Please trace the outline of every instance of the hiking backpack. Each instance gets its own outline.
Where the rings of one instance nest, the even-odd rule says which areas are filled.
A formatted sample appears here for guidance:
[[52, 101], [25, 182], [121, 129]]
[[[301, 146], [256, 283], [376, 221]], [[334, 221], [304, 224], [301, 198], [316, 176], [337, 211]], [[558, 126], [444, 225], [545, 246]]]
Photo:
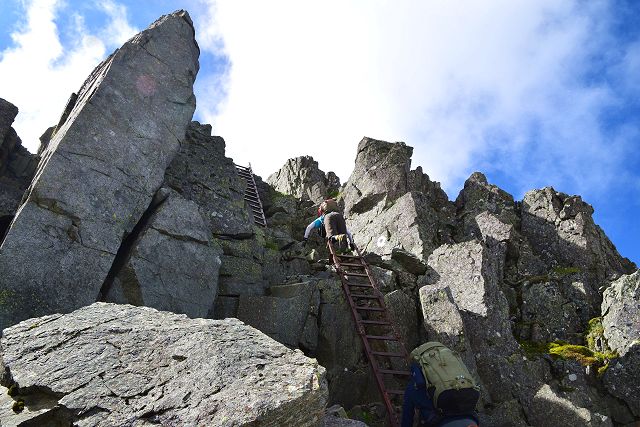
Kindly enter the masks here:
[[343, 254], [350, 251], [348, 236], [345, 234], [339, 234], [331, 238], [333, 245], [334, 249], [337, 254]]
[[413, 359], [417, 361], [428, 383], [428, 393], [432, 396], [434, 407], [438, 409], [445, 414], [463, 414], [473, 412], [479, 399], [479, 389], [469, 371], [458, 354], [438, 342], [429, 342], [420, 346], [411, 352]]

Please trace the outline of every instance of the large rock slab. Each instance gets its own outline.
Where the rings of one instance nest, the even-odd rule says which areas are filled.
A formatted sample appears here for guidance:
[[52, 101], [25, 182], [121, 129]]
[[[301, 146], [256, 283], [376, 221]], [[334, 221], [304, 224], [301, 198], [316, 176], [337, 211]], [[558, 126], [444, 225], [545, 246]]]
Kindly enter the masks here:
[[212, 240], [209, 226], [200, 213], [197, 205], [174, 192], [163, 188], [159, 193], [162, 198], [146, 229], [133, 245], [126, 264], [109, 285], [105, 301], [146, 306], [177, 313], [184, 313], [191, 317], [206, 317], [213, 314], [212, 309], [217, 294], [218, 276], [222, 249]]
[[390, 206], [385, 206], [385, 201], [381, 201], [365, 213], [360, 215], [355, 215], [347, 220], [348, 227], [353, 233], [355, 242], [361, 250], [378, 254], [387, 257], [391, 256], [393, 249], [402, 249], [414, 255], [420, 260], [425, 261], [429, 255], [440, 243], [442, 235], [442, 225], [441, 218], [436, 210], [431, 207], [429, 196], [418, 192], [410, 192], [401, 196]]
[[499, 227], [488, 225], [486, 220], [480, 222], [475, 219], [478, 215], [489, 213], [499, 222], [519, 229], [520, 219], [516, 212], [516, 204], [512, 196], [495, 185], [489, 184], [485, 176], [479, 172], [474, 172], [465, 182], [463, 190], [459, 194], [455, 202], [457, 210], [458, 227], [456, 237], [460, 240], [466, 240], [471, 237], [481, 238], [490, 236], [502, 241], [510, 237], [504, 227]]
[[345, 206], [345, 215], [349, 216], [366, 212], [383, 200], [388, 205], [407, 192], [407, 177], [410, 170], [411, 156], [414, 149], [402, 142], [392, 143], [364, 137], [359, 144], [354, 169], [344, 188], [343, 195]]
[[95, 301], [124, 237], [132, 231], [162, 183], [166, 168], [178, 150], [195, 108], [193, 84], [198, 68], [199, 50], [194, 38], [194, 29], [188, 14], [181, 11], [163, 17], [129, 41], [96, 68], [79, 91], [77, 100], [66, 121], [60, 125], [44, 152], [26, 202], [21, 206], [0, 250], [0, 291], [4, 296], [0, 319], [0, 329], [26, 318], [56, 312], [67, 312]]
[[294, 348], [301, 347], [311, 351], [315, 350], [318, 338], [317, 319], [320, 301], [320, 296], [314, 282], [302, 282], [293, 284], [274, 286], [270, 287], [270, 296], [248, 295], [240, 295], [237, 317], [248, 324], [255, 327], [271, 337], [284, 344]]
[[310, 156], [302, 156], [287, 160], [284, 166], [277, 172], [268, 177], [267, 181], [275, 190], [284, 194], [292, 195], [298, 199], [311, 201], [315, 203], [320, 203], [326, 198], [335, 196], [340, 186], [338, 177], [332, 172], [326, 174], [318, 168], [318, 163]]
[[2, 382], [4, 386], [13, 386], [13, 399], [24, 401], [24, 410], [18, 413], [2, 408], [0, 422], [4, 425], [47, 425], [108, 426], [122, 425], [143, 426], [149, 425], [266, 426], [317, 426], [322, 416], [328, 399], [325, 371], [316, 361], [289, 349], [236, 319], [218, 320], [193, 319], [144, 307], [98, 303], [66, 315], [58, 314], [25, 321], [3, 332], [1, 360], [7, 371]]

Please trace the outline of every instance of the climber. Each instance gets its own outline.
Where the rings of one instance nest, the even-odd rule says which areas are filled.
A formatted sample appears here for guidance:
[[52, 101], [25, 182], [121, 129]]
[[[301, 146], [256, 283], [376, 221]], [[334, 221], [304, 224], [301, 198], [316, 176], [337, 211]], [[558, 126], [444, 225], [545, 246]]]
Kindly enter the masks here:
[[[412, 427], [416, 408], [419, 412], [419, 426], [434, 427], [478, 427], [479, 421], [475, 409], [479, 396], [479, 392], [468, 370], [458, 355], [440, 343], [434, 342], [429, 342], [415, 349], [411, 354], [413, 361], [410, 368], [411, 376], [404, 393], [401, 427]], [[428, 376], [429, 382], [425, 377], [425, 372]], [[446, 370], [441, 366], [447, 366]]]
[[348, 230], [343, 216], [339, 211], [337, 203], [335, 199], [327, 199], [321, 203], [318, 212], [319, 217], [308, 225], [304, 234], [303, 245], [305, 245], [312, 230], [317, 228], [323, 238], [329, 239], [338, 245], [343, 244], [352, 250], [356, 250], [351, 233]]

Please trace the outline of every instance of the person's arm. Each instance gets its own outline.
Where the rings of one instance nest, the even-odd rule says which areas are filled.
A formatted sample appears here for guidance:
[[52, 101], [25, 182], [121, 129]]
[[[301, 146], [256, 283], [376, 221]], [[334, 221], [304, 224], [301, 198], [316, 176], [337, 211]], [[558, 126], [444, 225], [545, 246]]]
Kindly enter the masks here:
[[308, 238], [311, 232], [314, 228], [319, 228], [322, 224], [320, 217], [309, 224], [306, 229], [304, 235], [305, 242]]

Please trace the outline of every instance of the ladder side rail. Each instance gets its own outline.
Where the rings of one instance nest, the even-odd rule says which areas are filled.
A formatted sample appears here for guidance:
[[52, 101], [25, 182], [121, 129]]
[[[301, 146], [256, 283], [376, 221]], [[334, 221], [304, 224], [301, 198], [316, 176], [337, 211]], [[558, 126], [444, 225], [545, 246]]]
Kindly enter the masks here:
[[373, 372], [376, 383], [381, 394], [387, 411], [391, 427], [398, 427], [399, 423], [397, 417], [396, 411], [393, 405], [381, 374], [381, 370], [370, 346], [367, 338], [367, 334], [363, 326], [360, 322], [357, 311], [349, 290], [348, 285], [345, 279], [345, 273], [340, 264], [339, 258], [336, 254], [330, 239], [327, 239], [327, 246], [337, 268], [343, 290], [347, 299], [353, 319], [356, 325], [356, 329], [360, 337], [364, 347], [366, 355]]
[[361, 252], [354, 242], [353, 244], [356, 250], [356, 252], [360, 258], [370, 282], [374, 288], [374, 291], [378, 294], [381, 306], [381, 307], [385, 309], [384, 314], [386, 320], [390, 323], [390, 327], [393, 335], [397, 340], [401, 351], [405, 356], [406, 361], [410, 364], [410, 358], [409, 354], [406, 349], [403, 342], [400, 338], [400, 335], [397, 330], [395, 323], [389, 314], [385, 303], [384, 302], [384, 297], [382, 293], [377, 286], [374, 278], [371, 272], [368, 264], [362, 256]]
[[262, 216], [263, 221], [266, 227], [266, 219], [260, 197], [259, 196], [256, 183], [255, 182], [254, 175], [252, 171], [251, 165], [249, 162], [249, 166], [248, 169], [251, 177], [251, 181], [256, 194]]

